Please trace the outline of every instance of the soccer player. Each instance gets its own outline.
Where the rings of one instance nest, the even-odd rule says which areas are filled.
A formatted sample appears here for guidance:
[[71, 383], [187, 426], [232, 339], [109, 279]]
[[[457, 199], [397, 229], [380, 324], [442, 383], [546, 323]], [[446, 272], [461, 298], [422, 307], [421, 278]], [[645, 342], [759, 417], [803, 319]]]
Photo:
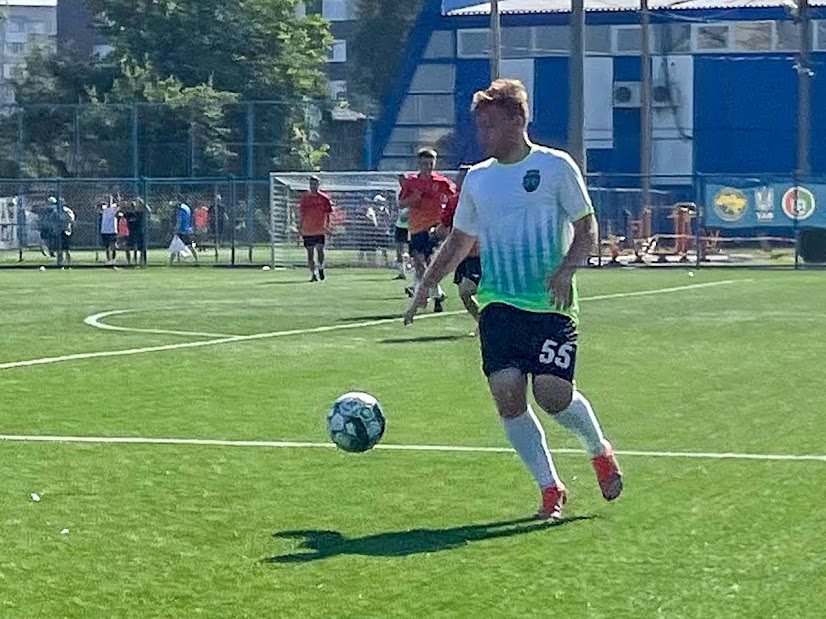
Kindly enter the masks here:
[[[468, 312], [478, 324], [479, 318], [479, 305], [475, 296], [477, 292], [482, 273], [478, 242], [471, 249], [467, 256], [456, 268], [454, 276], [454, 282], [458, 287], [460, 299]], [[464, 164], [459, 167], [456, 179], [456, 194], [450, 198], [442, 212], [442, 224], [437, 228], [436, 235], [443, 241], [452, 229], [456, 209], [458, 205], [461, 189], [466, 175], [471, 166]], [[475, 336], [476, 332], [471, 331], [470, 335]]]
[[[299, 208], [299, 227], [307, 253], [307, 262], [311, 275], [310, 281], [313, 282], [325, 279], [325, 251], [326, 232], [329, 227], [330, 215], [332, 211], [332, 202], [329, 195], [319, 190], [320, 181], [318, 177], [314, 175], [309, 177], [309, 191], [301, 197]], [[318, 261], [318, 271], [316, 271], [316, 264], [313, 253], [317, 253]]]
[[478, 292], [483, 369], [508, 439], [540, 486], [542, 500], [537, 519], [561, 518], [567, 491], [557, 472], [547, 446], [543, 427], [528, 404], [527, 389], [530, 376], [533, 395], [540, 407], [580, 439], [590, 456], [603, 497], [610, 501], [618, 498], [624, 485], [611, 443], [606, 440], [589, 401], [573, 385], [577, 348], [578, 301], [575, 278], [576, 268], [585, 264], [597, 238], [595, 214], [581, 172], [569, 154], [532, 143], [527, 136], [528, 100], [524, 86], [517, 80], [497, 79], [486, 89], [475, 93], [472, 103], [478, 138], [490, 158], [472, 167], [467, 173], [451, 233], [427, 270], [404, 319], [409, 325], [418, 309], [426, 303], [428, 290], [459, 264], [478, 240], [483, 273]]
[[[417, 153], [419, 173], [407, 178], [400, 194], [400, 207], [409, 209], [409, 248], [418, 279], [420, 280], [430, 262], [435, 245], [432, 232], [441, 221], [442, 207], [455, 192], [454, 185], [447, 177], [434, 172], [437, 156], [436, 150], [424, 148]], [[437, 281], [428, 295], [434, 299], [434, 312], [443, 312], [444, 293]]]

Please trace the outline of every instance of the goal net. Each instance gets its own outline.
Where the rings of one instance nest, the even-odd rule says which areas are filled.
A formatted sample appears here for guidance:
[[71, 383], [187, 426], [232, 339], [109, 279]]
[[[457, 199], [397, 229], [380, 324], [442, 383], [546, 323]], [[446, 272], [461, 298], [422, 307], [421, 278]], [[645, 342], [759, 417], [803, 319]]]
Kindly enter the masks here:
[[[333, 205], [329, 231], [326, 236], [325, 261], [328, 266], [353, 266], [391, 268], [396, 260], [394, 230], [399, 210], [398, 199], [401, 175], [410, 173], [386, 171], [368, 172], [320, 172], [314, 174], [320, 179], [319, 190], [330, 195]], [[272, 264], [283, 266], [303, 266], [306, 262], [306, 254], [299, 228], [298, 210], [301, 197], [308, 189], [310, 172], [275, 172], [270, 174], [270, 223]]]

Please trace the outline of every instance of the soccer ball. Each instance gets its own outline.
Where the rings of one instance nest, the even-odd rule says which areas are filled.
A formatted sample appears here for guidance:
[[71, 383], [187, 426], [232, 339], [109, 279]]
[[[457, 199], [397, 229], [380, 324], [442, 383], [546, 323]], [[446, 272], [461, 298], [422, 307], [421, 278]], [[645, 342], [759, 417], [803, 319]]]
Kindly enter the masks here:
[[335, 402], [327, 414], [327, 427], [330, 438], [342, 450], [350, 452], [363, 452], [369, 450], [379, 442], [385, 431], [386, 421], [380, 404], [376, 398], [366, 393], [358, 392], [349, 392], [339, 397]]

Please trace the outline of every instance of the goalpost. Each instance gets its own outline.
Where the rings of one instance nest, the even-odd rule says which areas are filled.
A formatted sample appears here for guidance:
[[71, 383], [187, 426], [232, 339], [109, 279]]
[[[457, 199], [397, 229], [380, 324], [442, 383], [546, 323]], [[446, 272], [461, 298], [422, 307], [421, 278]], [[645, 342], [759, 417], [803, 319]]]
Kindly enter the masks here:
[[[392, 268], [396, 260], [396, 250], [393, 232], [399, 209], [398, 202], [399, 176], [410, 172], [392, 171], [373, 171], [369, 172], [270, 172], [270, 228], [271, 262], [273, 266], [303, 266], [306, 262], [306, 254], [298, 226], [298, 209], [301, 195], [308, 190], [309, 177], [312, 173], [320, 179], [319, 190], [330, 195], [333, 205], [333, 212], [330, 219], [330, 230], [326, 237], [326, 264], [330, 266]], [[441, 172], [452, 177], [455, 173]]]

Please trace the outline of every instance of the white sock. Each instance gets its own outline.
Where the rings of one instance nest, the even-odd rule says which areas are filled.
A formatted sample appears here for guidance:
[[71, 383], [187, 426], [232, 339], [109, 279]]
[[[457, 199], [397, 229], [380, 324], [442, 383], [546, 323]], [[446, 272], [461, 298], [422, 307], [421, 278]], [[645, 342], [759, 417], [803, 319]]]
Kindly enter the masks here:
[[318, 266], [318, 268], [321, 272], [322, 271], [325, 269], [325, 265], [323, 263]]
[[586, 450], [592, 457], [602, 454], [607, 450], [601, 428], [590, 403], [580, 392], [574, 391], [572, 400], [569, 406], [560, 413], [551, 415], [557, 422], [577, 436]]
[[552, 457], [548, 449], [544, 432], [542, 426], [529, 405], [525, 413], [516, 418], [502, 418], [503, 427], [510, 442], [536, 480], [541, 490], [554, 485], [562, 486], [560, 479], [554, 466]]

